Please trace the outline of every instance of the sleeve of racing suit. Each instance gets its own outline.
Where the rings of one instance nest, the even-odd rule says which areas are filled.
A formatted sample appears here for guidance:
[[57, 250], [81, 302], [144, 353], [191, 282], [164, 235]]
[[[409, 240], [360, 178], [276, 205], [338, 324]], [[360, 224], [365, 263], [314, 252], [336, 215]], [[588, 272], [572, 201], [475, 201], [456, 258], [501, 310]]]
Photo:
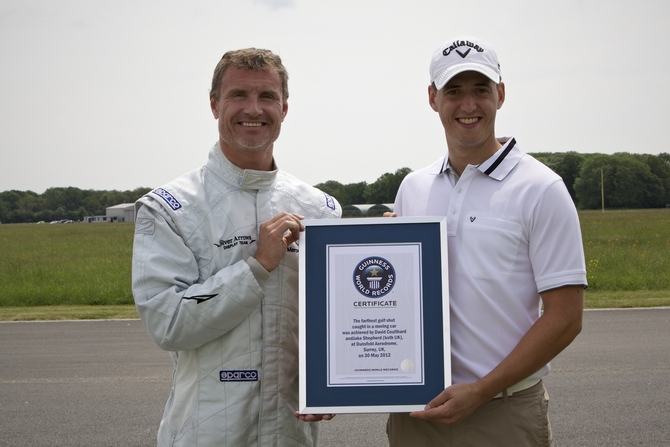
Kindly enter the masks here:
[[[140, 317], [154, 342], [162, 349], [170, 351], [194, 349], [223, 335], [244, 321], [264, 297], [261, 285], [267, 278], [267, 272], [258, 265], [252, 270], [247, 262], [240, 261], [225, 267], [201, 283], [197, 283], [199, 276], [198, 266], [193, 252], [161, 213], [149, 206], [141, 206], [137, 212], [136, 226], [133, 248], [132, 275], [132, 288], [136, 306]], [[254, 273], [263, 277], [257, 279]]]

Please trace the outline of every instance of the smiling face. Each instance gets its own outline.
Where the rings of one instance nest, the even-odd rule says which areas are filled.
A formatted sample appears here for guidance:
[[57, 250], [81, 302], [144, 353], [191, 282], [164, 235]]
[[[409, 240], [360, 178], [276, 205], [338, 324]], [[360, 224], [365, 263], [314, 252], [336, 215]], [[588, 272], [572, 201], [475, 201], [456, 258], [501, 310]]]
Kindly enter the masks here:
[[224, 73], [217, 99], [210, 94], [210, 103], [213, 115], [218, 122], [221, 149], [228, 159], [237, 166], [243, 169], [270, 170], [272, 166], [272, 154], [273, 144], [280, 134], [281, 125], [288, 111], [288, 105], [283, 99], [280, 77], [276, 71], [252, 70], [229, 67]]
[[498, 150], [500, 145], [495, 138], [495, 121], [497, 110], [503, 105], [505, 94], [504, 83], [496, 84], [483, 74], [472, 71], [467, 71], [454, 76], [441, 90], [437, 91], [430, 85], [429, 90], [429, 102], [431, 106], [439, 115], [444, 128], [450, 155], [469, 157], [469, 164], [476, 164], [484, 161]]

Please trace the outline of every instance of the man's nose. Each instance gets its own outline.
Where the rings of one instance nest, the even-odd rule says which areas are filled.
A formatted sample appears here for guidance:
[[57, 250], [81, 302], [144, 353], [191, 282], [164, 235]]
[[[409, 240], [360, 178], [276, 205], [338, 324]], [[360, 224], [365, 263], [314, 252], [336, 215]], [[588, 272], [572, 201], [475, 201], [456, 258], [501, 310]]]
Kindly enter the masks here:
[[257, 116], [262, 114], [262, 110], [259, 98], [253, 97], [249, 97], [245, 105], [245, 113], [251, 116]]
[[468, 94], [463, 97], [461, 105], [461, 109], [466, 112], [471, 112], [475, 110], [476, 110], [476, 102], [474, 96]]

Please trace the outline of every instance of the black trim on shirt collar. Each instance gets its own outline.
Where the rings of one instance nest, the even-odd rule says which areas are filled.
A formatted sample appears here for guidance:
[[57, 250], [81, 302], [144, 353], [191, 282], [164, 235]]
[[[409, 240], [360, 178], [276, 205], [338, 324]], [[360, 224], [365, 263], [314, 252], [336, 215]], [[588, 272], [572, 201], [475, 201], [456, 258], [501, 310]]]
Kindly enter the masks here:
[[438, 174], [442, 174], [447, 171], [447, 170], [449, 166], [449, 161], [448, 156], [449, 155], [445, 156], [445, 160], [443, 161], [442, 165]]
[[496, 160], [484, 173], [487, 175], [489, 175], [499, 166], [515, 145], [516, 143], [514, 138], [512, 138], [508, 143], [506, 148], [500, 155]]

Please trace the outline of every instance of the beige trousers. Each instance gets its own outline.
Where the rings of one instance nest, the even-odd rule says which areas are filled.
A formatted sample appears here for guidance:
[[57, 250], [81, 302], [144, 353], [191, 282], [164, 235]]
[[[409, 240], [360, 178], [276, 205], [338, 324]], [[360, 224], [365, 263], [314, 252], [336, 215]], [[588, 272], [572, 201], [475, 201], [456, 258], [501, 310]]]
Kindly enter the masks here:
[[547, 413], [548, 403], [548, 396], [541, 380], [538, 384], [504, 398], [497, 398], [481, 406], [467, 419], [456, 426], [452, 427], [436, 422], [431, 422], [410, 417], [407, 413], [395, 413], [390, 415], [387, 424], [387, 433], [390, 447], [511, 447], [553, 447], [552, 435]]

